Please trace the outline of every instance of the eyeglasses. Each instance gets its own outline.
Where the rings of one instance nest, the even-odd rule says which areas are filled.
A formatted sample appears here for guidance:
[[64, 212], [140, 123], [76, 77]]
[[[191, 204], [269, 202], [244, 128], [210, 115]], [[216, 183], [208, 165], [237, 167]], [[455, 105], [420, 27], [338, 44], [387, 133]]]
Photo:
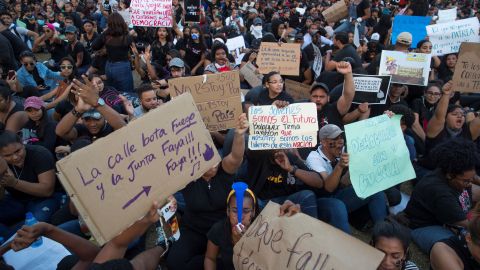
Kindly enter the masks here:
[[270, 81], [267, 83], [272, 84], [284, 84], [284, 81], [271, 81], [270, 83]]
[[59, 67], [63, 70], [66, 69], [70, 70], [74, 67], [71, 65], [62, 65]]
[[427, 90], [426, 95], [435, 96], [441, 96], [441, 93], [428, 91]]
[[35, 62], [27, 62], [22, 64], [27, 67], [28, 66], [35, 66]]

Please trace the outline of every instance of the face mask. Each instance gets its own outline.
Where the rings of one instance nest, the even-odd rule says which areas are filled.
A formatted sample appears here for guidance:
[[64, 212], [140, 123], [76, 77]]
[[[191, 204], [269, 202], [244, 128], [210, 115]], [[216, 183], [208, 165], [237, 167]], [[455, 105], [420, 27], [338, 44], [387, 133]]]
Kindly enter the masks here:
[[44, 24], [44, 20], [37, 20], [37, 22], [39, 26], [43, 26]]
[[195, 40], [199, 39], [199, 34], [193, 33], [192, 32], [191, 37], [194, 41]]

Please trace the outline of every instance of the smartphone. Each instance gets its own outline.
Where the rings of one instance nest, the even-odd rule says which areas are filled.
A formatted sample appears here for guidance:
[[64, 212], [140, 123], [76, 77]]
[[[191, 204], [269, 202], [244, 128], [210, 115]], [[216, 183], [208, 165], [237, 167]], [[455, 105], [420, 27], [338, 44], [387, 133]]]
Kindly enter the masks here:
[[15, 71], [11, 70], [7, 73], [9, 74], [7, 75], [9, 80], [13, 79], [15, 76]]

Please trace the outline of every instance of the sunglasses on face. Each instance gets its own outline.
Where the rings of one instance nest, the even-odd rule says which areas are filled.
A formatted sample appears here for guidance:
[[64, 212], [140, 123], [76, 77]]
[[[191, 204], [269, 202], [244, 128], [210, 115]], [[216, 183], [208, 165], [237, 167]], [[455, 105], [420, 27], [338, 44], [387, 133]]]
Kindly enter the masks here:
[[70, 70], [74, 67], [71, 65], [62, 65], [59, 67], [63, 70], [67, 69]]
[[33, 62], [27, 62], [23, 64], [23, 65], [27, 67], [28, 66], [35, 66], [35, 63]]

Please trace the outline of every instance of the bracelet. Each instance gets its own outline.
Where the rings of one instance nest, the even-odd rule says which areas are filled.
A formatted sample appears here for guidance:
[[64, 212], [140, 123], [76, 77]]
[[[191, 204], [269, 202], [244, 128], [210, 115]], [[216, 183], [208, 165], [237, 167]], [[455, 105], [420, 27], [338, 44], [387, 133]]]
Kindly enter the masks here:
[[84, 114], [82, 113], [81, 113], [76, 110], [75, 109], [74, 107], [71, 111], [71, 112], [75, 117], [79, 118]]

